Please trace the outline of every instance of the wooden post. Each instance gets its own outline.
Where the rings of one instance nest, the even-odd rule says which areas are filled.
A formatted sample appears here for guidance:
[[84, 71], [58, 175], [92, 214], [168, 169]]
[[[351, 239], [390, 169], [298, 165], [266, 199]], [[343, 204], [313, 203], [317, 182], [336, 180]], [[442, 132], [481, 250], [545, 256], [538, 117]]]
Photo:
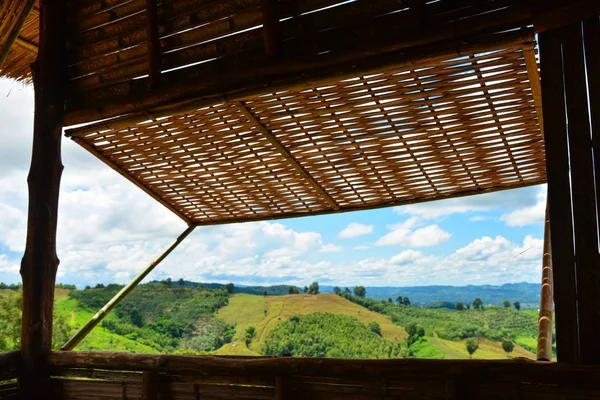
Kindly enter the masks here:
[[38, 57], [32, 68], [35, 93], [35, 108], [33, 146], [31, 165], [28, 178], [29, 204], [26, 247], [20, 270], [23, 282], [23, 310], [21, 343], [22, 357], [22, 366], [19, 376], [19, 393], [22, 399], [47, 399], [51, 397], [48, 356], [51, 349], [53, 304], [55, 279], [59, 261], [56, 254], [56, 239], [57, 217], [60, 181], [63, 168], [61, 157], [62, 120], [64, 108], [65, 87], [63, 83], [65, 75], [66, 11], [66, 0], [41, 0], [39, 47]]
[[551, 235], [554, 290], [556, 317], [557, 358], [559, 362], [579, 363], [579, 332], [577, 316], [577, 294], [575, 274], [572, 210], [570, 191], [569, 157], [567, 140], [562, 63], [562, 46], [559, 31], [549, 31], [539, 34], [541, 78], [545, 144], [546, 150], [546, 164], [548, 179], [548, 209], [552, 231], [562, 233]]
[[550, 238], [551, 232], [550, 222], [549, 218], [548, 204], [546, 210], [544, 236], [544, 243], [542, 265], [543, 263], [540, 303], [540, 309], [538, 323], [538, 334], [537, 361], [552, 361], [552, 324], [554, 303], [553, 298], [552, 263], [551, 242]]
[[158, 393], [158, 372], [154, 371], [144, 371], [142, 375], [142, 400], [156, 400], [159, 398]]
[[262, 15], [263, 23], [263, 31], [265, 51], [267, 57], [272, 58], [280, 56], [281, 48], [279, 18], [278, 1], [276, 0], [261, 0]]
[[162, 52], [159, 34], [157, 0], [146, 0], [146, 14], [147, 18], [146, 29], [146, 33], [148, 45], [149, 67], [149, 89], [156, 89], [160, 83], [162, 67]]

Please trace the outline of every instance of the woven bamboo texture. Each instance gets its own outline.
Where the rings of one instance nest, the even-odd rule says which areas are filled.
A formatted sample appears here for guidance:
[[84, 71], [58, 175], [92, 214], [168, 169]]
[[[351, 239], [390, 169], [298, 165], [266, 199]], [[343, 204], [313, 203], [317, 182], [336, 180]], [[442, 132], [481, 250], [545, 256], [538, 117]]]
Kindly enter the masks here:
[[[37, 4], [26, 19], [22, 27], [19, 26], [19, 20], [26, 11], [29, 0], [22, 0], [16, 1], [4, 0], [0, 2], [0, 51], [4, 51], [7, 46], [9, 47], [6, 59], [0, 69], [0, 75], [19, 80], [30, 80], [31, 76], [30, 69], [30, 65], [35, 59], [37, 55], [39, 20], [39, 9]], [[9, 39], [14, 30], [19, 31], [16, 39], [13, 43], [9, 43]]]
[[368, 75], [345, 79], [311, 88], [291, 89], [204, 107], [187, 113], [152, 119], [125, 128], [111, 127], [110, 122], [71, 131], [74, 139], [190, 223], [207, 224], [286, 217], [396, 205], [538, 184], [545, 181], [544, 149], [522, 45], [514, 44], [506, 48], [458, 57], [427, 60], [407, 68], [395, 68]]
[[60, 399], [215, 399], [271, 399], [275, 400], [316, 399], [353, 399], [357, 400], [378, 399], [442, 400], [453, 399], [565, 399], [578, 400], [598, 398], [600, 392], [595, 384], [598, 373], [598, 367], [577, 367], [552, 363], [539, 363], [522, 360], [493, 361], [447, 360], [353, 360], [295, 358], [246, 358], [133, 355], [113, 353], [63, 353], [52, 356], [54, 389]]

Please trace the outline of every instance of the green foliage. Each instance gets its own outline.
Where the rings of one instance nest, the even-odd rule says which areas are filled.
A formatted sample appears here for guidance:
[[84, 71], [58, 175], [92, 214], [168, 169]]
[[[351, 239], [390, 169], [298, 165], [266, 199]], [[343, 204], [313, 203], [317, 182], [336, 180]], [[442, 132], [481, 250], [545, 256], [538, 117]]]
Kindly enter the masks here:
[[[103, 321], [102, 326], [107, 330], [163, 352], [170, 353], [180, 347], [196, 351], [207, 351], [216, 350], [220, 344], [225, 343], [225, 325], [214, 318], [214, 312], [228, 303], [228, 293], [226, 289], [195, 289], [191, 287], [178, 285], [174, 286], [166, 281], [137, 286], [114, 310], [111, 318]], [[120, 290], [123, 286], [112, 284], [100, 289], [92, 289], [71, 292], [70, 297], [77, 300], [82, 309], [94, 312], [101, 307]]]
[[477, 298], [473, 300], [472, 304], [474, 309], [479, 310], [479, 309], [483, 309], [483, 303], [481, 299], [479, 298]]
[[2, 282], [0, 282], [0, 290], [11, 290], [16, 291], [20, 290], [21, 286], [21, 284], [6, 284]]
[[502, 346], [503, 350], [507, 353], [507, 355], [511, 353], [514, 349], [514, 343], [511, 341], [507, 340], [503, 340], [502, 342]]
[[400, 347], [376, 334], [371, 328], [360, 322], [355, 317], [326, 313], [315, 313], [299, 316], [295, 316], [278, 324], [270, 333], [263, 349], [263, 354], [278, 356], [289, 353], [293, 356], [320, 357], [353, 358], [396, 358], [400, 356]]
[[376, 333], [377, 335], [382, 336], [381, 327], [379, 323], [375, 321], [371, 322], [368, 325], [372, 332]]
[[469, 354], [469, 355], [472, 359], [472, 355], [476, 352], [479, 347], [479, 343], [476, 339], [470, 338], [472, 339], [468, 339], [465, 343], [466, 349]]
[[519, 311], [521, 307], [520, 303], [521, 302], [518, 301], [514, 302], [514, 306], [517, 311]]
[[506, 308], [510, 308], [511, 305], [509, 300], [503, 300], [503, 306]]
[[248, 328], [247, 326], [245, 333], [245, 337], [246, 345], [248, 346], [252, 340], [256, 333], [256, 328], [253, 326], [249, 326]]
[[408, 297], [404, 297], [403, 300], [403, 304], [406, 306], [410, 306], [411, 304], [411, 303]]
[[364, 286], [355, 286], [353, 290], [355, 296], [363, 298], [366, 296], [366, 290]]
[[455, 306], [455, 309], [458, 311], [463, 311], [465, 308], [463, 303], [461, 302], [457, 302]]
[[290, 295], [299, 294], [300, 292], [299, 288], [293, 286], [289, 286], [288, 292]]
[[333, 289], [334, 294], [339, 295], [341, 294], [341, 289], [339, 287], [335, 286]]
[[235, 287], [233, 283], [229, 283], [225, 285], [225, 288], [229, 294], [232, 294]]
[[[55, 288], [58, 289], [72, 290], [76, 290], [76, 286], [72, 284], [67, 284], [57, 283], [56, 285], [55, 283]], [[1, 286], [1, 283], [0, 285]], [[1, 290], [1, 287], [0, 288]]]
[[319, 294], [319, 285], [317, 281], [313, 282], [312, 282], [308, 288], [308, 294], [314, 295]]

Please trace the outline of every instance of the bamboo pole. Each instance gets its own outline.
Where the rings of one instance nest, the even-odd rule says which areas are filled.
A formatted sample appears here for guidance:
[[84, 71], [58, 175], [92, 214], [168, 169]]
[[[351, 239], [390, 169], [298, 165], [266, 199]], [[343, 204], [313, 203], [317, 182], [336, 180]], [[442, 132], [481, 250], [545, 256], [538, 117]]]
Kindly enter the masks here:
[[28, 0], [28, 2], [14, 27], [9, 36], [7, 42], [2, 50], [0, 54], [0, 68], [2, 67], [7, 58], [9, 53], [12, 46], [17, 40], [22, 28], [27, 20], [34, 7], [36, 0]]
[[65, 351], [69, 351], [76, 347], [91, 331], [95, 326], [103, 320], [105, 316], [125, 298], [145, 277], [169, 255], [195, 228], [195, 225], [190, 225], [174, 242], [155, 259], [118, 293], [103, 307], [70, 339], [62, 346], [61, 350]]
[[551, 230], [548, 207], [548, 201], [546, 207], [544, 234], [543, 265], [539, 318], [538, 321], [538, 334], [537, 361], [552, 361], [552, 325], [554, 304], [553, 297], [553, 282], [552, 259], [551, 242], [550, 240]]

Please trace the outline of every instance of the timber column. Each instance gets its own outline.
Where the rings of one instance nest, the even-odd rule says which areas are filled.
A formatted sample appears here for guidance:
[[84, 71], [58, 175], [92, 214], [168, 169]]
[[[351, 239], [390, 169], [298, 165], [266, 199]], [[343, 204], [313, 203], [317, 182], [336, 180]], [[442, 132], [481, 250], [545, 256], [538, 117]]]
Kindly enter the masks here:
[[28, 179], [29, 201], [26, 247], [20, 270], [23, 282], [23, 311], [21, 345], [23, 360], [19, 376], [19, 394], [22, 399], [47, 399], [51, 397], [50, 379], [48, 361], [52, 338], [52, 322], [55, 278], [59, 261], [56, 254], [57, 217], [60, 180], [63, 168], [61, 156], [62, 119], [64, 110], [65, 86], [66, 0], [40, 0], [39, 48], [37, 60], [32, 66], [35, 95], [35, 109], [32, 157]]

